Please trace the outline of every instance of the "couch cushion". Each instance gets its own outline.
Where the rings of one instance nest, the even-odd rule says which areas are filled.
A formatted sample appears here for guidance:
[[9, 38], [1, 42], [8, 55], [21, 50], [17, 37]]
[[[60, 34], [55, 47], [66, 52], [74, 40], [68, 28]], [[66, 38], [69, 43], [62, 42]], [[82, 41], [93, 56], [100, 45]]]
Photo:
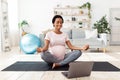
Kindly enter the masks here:
[[85, 38], [85, 33], [83, 29], [72, 29], [72, 39], [76, 39]]
[[95, 38], [97, 39], [90, 38], [92, 39], [74, 39], [72, 40], [72, 44], [76, 46], [82, 46], [86, 44], [89, 44], [90, 48], [96, 47], [97, 48], [104, 47], [105, 45], [103, 41], [104, 40], [99, 39]]
[[97, 38], [97, 33], [98, 35], [97, 30], [98, 29], [95, 29], [91, 30], [85, 30], [85, 37], [86, 39], [93, 38]]

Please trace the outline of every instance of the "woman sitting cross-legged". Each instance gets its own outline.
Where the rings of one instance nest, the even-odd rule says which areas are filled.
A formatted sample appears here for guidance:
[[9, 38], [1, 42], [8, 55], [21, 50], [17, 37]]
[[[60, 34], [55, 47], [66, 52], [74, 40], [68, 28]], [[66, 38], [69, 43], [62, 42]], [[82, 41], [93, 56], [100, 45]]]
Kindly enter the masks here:
[[[62, 17], [63, 16], [57, 15], [55, 15], [52, 20], [53, 25], [54, 29], [54, 30], [48, 32], [45, 37], [45, 43], [44, 47], [41, 47], [37, 48], [37, 52], [40, 53], [41, 53], [41, 57], [45, 62], [49, 63], [53, 63], [52, 69], [53, 68], [65, 65], [69, 63], [74, 61], [81, 56], [82, 52], [80, 51], [85, 50], [87, 50], [89, 47], [89, 45], [85, 45], [82, 47], [77, 47], [72, 45], [69, 39], [67, 34], [61, 31], [62, 25], [64, 21]], [[68, 47], [68, 49], [69, 47], [72, 51], [68, 53], [65, 53], [65, 43]]]

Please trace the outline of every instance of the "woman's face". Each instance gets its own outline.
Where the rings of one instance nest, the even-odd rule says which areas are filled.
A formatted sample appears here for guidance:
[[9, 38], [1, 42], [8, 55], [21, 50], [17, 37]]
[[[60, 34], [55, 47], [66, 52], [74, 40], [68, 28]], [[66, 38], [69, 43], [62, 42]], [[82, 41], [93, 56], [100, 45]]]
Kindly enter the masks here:
[[56, 28], [54, 29], [60, 30], [62, 27], [63, 22], [61, 18], [56, 18], [54, 24], [52, 25]]

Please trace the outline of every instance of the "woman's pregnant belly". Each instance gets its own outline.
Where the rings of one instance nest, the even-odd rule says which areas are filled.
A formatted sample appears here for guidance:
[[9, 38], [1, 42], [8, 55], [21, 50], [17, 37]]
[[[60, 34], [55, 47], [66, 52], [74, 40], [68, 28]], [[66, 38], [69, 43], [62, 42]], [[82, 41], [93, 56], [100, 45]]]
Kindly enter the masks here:
[[64, 59], [65, 51], [65, 46], [57, 45], [59, 46], [57, 46], [50, 47], [50, 50], [51, 54], [52, 54], [58, 58], [59, 60], [63, 60]]

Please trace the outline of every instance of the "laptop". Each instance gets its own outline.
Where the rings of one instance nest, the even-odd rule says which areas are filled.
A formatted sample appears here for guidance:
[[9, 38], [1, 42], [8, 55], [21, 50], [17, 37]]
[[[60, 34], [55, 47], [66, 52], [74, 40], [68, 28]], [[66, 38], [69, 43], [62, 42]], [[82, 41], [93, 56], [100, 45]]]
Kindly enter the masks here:
[[62, 72], [63, 75], [68, 78], [75, 78], [80, 77], [89, 76], [91, 73], [93, 66], [94, 62], [88, 61], [75, 61], [77, 62], [72, 62], [69, 64], [69, 68], [67, 72]]

